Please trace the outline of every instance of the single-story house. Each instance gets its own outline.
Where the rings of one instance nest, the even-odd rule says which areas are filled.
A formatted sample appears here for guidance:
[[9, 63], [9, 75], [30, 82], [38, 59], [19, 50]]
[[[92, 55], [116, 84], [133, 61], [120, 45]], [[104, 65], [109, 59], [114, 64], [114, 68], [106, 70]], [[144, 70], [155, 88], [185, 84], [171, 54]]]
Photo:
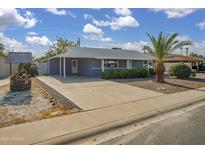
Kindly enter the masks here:
[[181, 62], [186, 64], [192, 69], [200, 70], [199, 69], [202, 64], [203, 66], [204, 61], [205, 63], [204, 59], [203, 59], [192, 57], [180, 55], [168, 55], [170, 56], [165, 56], [167, 57], [163, 58], [165, 69], [165, 70], [167, 73], [171, 65], [172, 66], [174, 64], [179, 63]]
[[9, 76], [11, 74], [9, 73], [13, 74], [17, 72], [18, 70], [18, 64], [13, 64], [12, 68], [13, 68], [11, 72], [10, 72], [10, 66], [7, 62], [6, 64], [7, 55], [2, 52], [0, 52], [0, 78], [5, 78]]
[[143, 52], [140, 52], [132, 50], [126, 50], [118, 48], [108, 49], [98, 48], [76, 47], [69, 47], [65, 48], [63, 53], [48, 59], [48, 74], [64, 76], [65, 77], [71, 75], [76, 75], [74, 74], [80, 75], [94, 77], [100, 76], [101, 72], [112, 69], [128, 69], [141, 67], [148, 66], [148, 67], [153, 66], [153, 62], [155, 61], [155, 57], [152, 56], [148, 54], [144, 54]]

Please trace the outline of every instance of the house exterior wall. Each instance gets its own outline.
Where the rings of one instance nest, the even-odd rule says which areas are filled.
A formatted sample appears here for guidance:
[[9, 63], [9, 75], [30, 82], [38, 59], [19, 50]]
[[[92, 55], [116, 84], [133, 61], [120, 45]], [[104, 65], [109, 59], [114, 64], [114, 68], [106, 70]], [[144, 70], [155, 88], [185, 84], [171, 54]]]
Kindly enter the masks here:
[[[168, 72], [169, 68], [174, 64], [178, 64], [180, 62], [164, 62], [165, 70], [165, 72]], [[183, 63], [187, 65], [192, 69], [192, 65], [190, 61], [190, 63], [188, 62]]]
[[[78, 60], [78, 73], [75, 73], [79, 75], [90, 76], [99, 76], [101, 73], [102, 72], [101, 67], [101, 60], [95, 59], [91, 59], [81, 58], [83, 59], [75, 58], [66, 58], [66, 76], [70, 75], [74, 75], [71, 71], [71, 60]], [[55, 75], [59, 75], [60, 73], [60, 58], [53, 58], [55, 59], [50, 59], [50, 73], [48, 74]], [[63, 58], [61, 58], [61, 71], [63, 77]]]
[[38, 67], [38, 71], [39, 75], [47, 75], [48, 73], [48, 63], [46, 62], [35, 62], [36, 66]]
[[143, 65], [144, 61], [140, 60], [142, 61], [136, 60], [132, 60], [132, 68], [138, 68], [143, 67]]
[[53, 58], [55, 59], [50, 59], [49, 62], [49, 70], [50, 68], [49, 74], [54, 75], [59, 75], [59, 71], [60, 73], [59, 68], [59, 63], [60, 59], [58, 58]]
[[[80, 75], [92, 77], [99, 77], [102, 71], [101, 65], [101, 61], [100, 59], [86, 58], [66, 58], [66, 76], [73, 75], [71, 71], [71, 60], [74, 59], [74, 60], [78, 60], [78, 71], [77, 75]], [[60, 58], [53, 58], [55, 59], [50, 59], [50, 74], [53, 75], [59, 75], [60, 73]], [[143, 61], [134, 60], [130, 60], [129, 62], [130, 68], [134, 68], [143, 67]], [[127, 69], [127, 60], [118, 60], [119, 68], [116, 69]], [[61, 58], [61, 71], [63, 77], [63, 58]], [[104, 70], [111, 70], [106, 68], [105, 68]]]
[[[6, 61], [6, 57], [4, 56], [0, 56], [0, 78], [5, 78], [9, 76], [10, 74], [10, 64], [7, 64]], [[19, 72], [18, 71], [18, 64], [12, 64], [12, 74]]]
[[101, 66], [101, 60], [97, 59], [80, 59], [78, 60], [79, 68], [79, 74], [82, 75], [89, 76], [93, 77], [98, 76], [100, 75], [102, 71]]
[[126, 70], [127, 66], [127, 60], [119, 60], [119, 68], [125, 68]]

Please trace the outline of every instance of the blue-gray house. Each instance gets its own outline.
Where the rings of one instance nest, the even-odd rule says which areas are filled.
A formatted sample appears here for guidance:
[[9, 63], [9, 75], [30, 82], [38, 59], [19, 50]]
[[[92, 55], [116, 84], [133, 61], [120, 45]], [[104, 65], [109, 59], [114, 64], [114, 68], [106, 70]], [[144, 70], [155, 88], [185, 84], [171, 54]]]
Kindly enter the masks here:
[[48, 60], [48, 74], [55, 75], [59, 75], [65, 77], [71, 75], [80, 75], [94, 77], [100, 76], [101, 72], [111, 69], [129, 69], [141, 67], [148, 66], [148, 68], [153, 66], [153, 62], [156, 58], [148, 54], [144, 54], [143, 52], [140, 52], [132, 50], [126, 50], [118, 48], [114, 49], [93, 48], [81, 47], [68, 47], [64, 49], [64, 53], [58, 55], [50, 58]]

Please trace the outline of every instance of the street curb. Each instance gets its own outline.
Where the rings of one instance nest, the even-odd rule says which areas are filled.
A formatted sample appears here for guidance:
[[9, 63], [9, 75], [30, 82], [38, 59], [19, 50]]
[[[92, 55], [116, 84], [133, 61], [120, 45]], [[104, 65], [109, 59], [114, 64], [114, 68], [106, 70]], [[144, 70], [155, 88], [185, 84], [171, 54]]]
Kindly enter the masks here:
[[145, 113], [132, 116], [128, 118], [115, 121], [100, 125], [96, 127], [91, 128], [76, 132], [61, 136], [38, 142], [32, 144], [73, 144], [71, 143], [88, 137], [91, 137], [97, 134], [103, 133], [110, 130], [122, 127], [123, 126], [138, 122], [157, 116], [162, 115], [165, 113], [167, 113], [175, 110], [180, 109], [184, 107], [190, 106], [194, 104], [198, 103], [205, 100], [205, 96], [201, 96], [190, 100], [187, 102], [183, 102], [170, 106], [160, 109], [161, 110], [156, 109], [156, 110]]

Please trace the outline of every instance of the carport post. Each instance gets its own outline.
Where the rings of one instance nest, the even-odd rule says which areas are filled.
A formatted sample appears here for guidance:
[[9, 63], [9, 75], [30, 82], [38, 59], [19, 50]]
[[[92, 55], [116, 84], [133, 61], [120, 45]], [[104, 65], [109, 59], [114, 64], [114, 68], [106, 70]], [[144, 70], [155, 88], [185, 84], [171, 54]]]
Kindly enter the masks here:
[[101, 67], [103, 73], [104, 71], [104, 59], [102, 59], [101, 62]]
[[65, 62], [65, 56], [63, 59], [63, 75], [65, 79], [66, 75], [66, 72], [65, 65], [66, 67]]
[[127, 69], [130, 69], [131, 68], [130, 64], [130, 60], [127, 60]]
[[59, 67], [60, 71], [59, 69], [60, 76], [60, 78], [62, 74], [61, 70], [62, 72], [61, 67], [61, 56], [60, 58], [59, 63]]
[[148, 65], [148, 72], [150, 68], [149, 63], [150, 61], [149, 60], [147, 61]]
[[47, 64], [48, 68], [47, 66], [48, 72], [49, 75], [50, 73], [50, 59], [48, 59], [47, 63], [48, 62]]

